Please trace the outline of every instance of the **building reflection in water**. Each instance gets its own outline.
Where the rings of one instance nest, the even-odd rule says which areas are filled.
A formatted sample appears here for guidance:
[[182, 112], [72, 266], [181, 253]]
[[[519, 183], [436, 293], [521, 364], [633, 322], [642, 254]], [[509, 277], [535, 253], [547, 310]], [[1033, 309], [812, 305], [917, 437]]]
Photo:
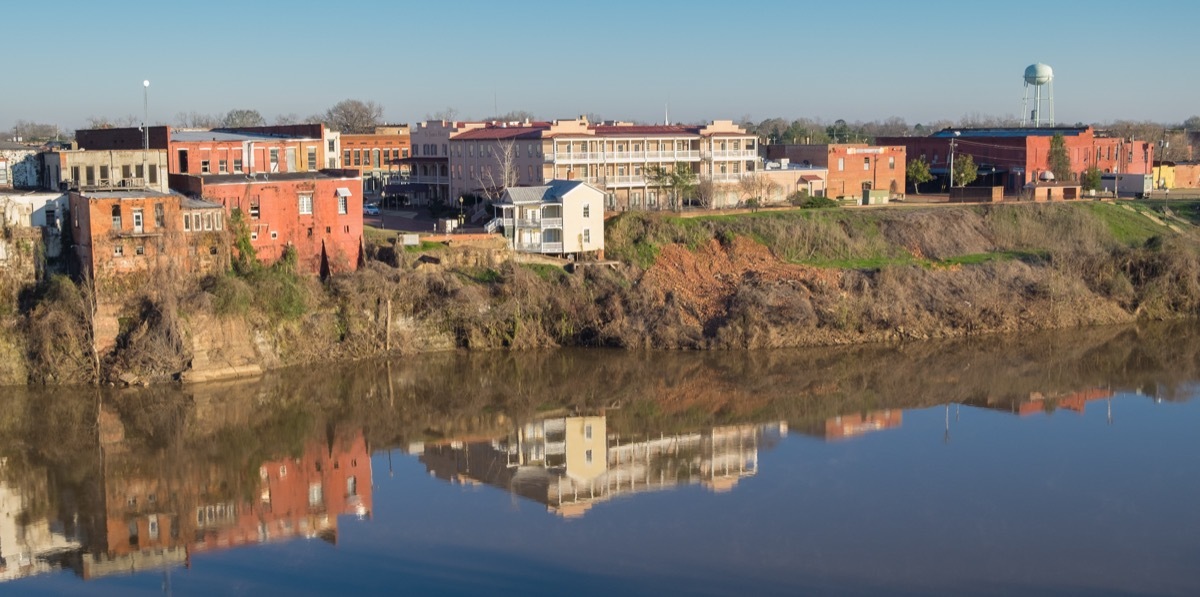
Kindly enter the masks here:
[[[78, 481], [63, 478], [63, 472], [44, 468], [23, 472], [17, 485], [0, 480], [0, 582], [68, 567], [86, 579], [187, 565], [192, 555], [246, 545], [305, 538], [337, 542], [338, 516], [369, 517], [372, 511], [372, 473], [369, 447], [362, 430], [330, 432], [303, 442], [298, 454], [254, 462], [252, 454], [236, 455], [231, 461], [191, 448], [148, 451], [130, 447], [119, 415], [100, 408], [96, 435], [98, 451], [73, 455], [72, 460], [83, 461], [84, 478]], [[46, 487], [58, 486], [58, 496]]]
[[630, 438], [608, 429], [607, 416], [603, 415], [550, 417], [517, 426], [506, 437], [465, 439], [411, 444], [408, 451], [417, 454], [429, 473], [452, 483], [486, 483], [547, 506], [548, 511], [566, 517], [579, 517], [595, 504], [618, 496], [667, 489], [686, 484], [699, 484], [718, 492], [731, 490], [742, 478], [756, 474], [759, 450], [765, 442], [772, 444], [788, 432], [786, 423], [722, 426], [699, 432], [668, 434], [645, 438]]
[[987, 396], [982, 398], [967, 400], [964, 404], [971, 406], [1015, 414], [1021, 416], [1050, 413], [1059, 409], [1063, 409], [1082, 414], [1085, 410], [1087, 403], [1099, 400], [1110, 400], [1115, 394], [1110, 388], [1094, 387], [1068, 393], [1050, 393], [1035, 391], [1020, 395]]
[[903, 411], [898, 409], [886, 409], [862, 413], [850, 413], [836, 416], [825, 420], [823, 425], [810, 428], [804, 433], [822, 438], [827, 441], [839, 441], [886, 429], [892, 429], [901, 427], [903, 416]]

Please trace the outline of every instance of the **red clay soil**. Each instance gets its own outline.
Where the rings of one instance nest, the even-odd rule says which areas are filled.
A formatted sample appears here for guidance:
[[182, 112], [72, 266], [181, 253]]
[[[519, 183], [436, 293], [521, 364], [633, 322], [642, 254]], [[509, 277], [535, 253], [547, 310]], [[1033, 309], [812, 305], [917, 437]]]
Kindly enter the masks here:
[[784, 263], [778, 259], [768, 247], [743, 237], [735, 237], [731, 243], [724, 245], [715, 240], [693, 251], [681, 245], [668, 245], [663, 247], [655, 264], [646, 272], [641, 281], [644, 288], [655, 292], [662, 301], [669, 295], [680, 308], [685, 323], [702, 325], [726, 312], [727, 300], [737, 291], [738, 287], [748, 282], [769, 283], [782, 281], [799, 282], [807, 288], [824, 287], [837, 288], [841, 275], [840, 271]]

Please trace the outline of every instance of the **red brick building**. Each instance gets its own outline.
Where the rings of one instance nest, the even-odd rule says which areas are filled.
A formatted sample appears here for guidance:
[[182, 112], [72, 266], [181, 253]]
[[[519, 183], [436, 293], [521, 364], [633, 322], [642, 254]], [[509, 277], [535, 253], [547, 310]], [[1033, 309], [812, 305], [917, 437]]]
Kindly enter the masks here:
[[224, 215], [220, 205], [152, 191], [130, 190], [71, 192], [69, 196], [70, 231], [82, 271], [102, 289], [118, 279], [160, 271], [171, 275], [186, 274], [198, 275], [223, 271], [229, 264], [229, 243], [225, 234]]
[[250, 239], [261, 262], [272, 263], [278, 261], [289, 245], [296, 249], [302, 271], [324, 274], [356, 270], [361, 256], [363, 225], [363, 195], [361, 178], [352, 170], [325, 170], [321, 171], [256, 176], [172, 175], [171, 186], [182, 193], [222, 205], [231, 216], [235, 209], [240, 210], [249, 229]]
[[978, 178], [971, 186], [1002, 186], [1007, 194], [1016, 194], [1050, 168], [1048, 160], [1051, 141], [1055, 134], [1062, 134], [1071, 163], [1072, 181], [1077, 182], [1084, 171], [1093, 166], [1105, 172], [1150, 174], [1154, 159], [1152, 143], [1106, 136], [1090, 127], [1014, 127], [1010, 128], [948, 128], [927, 137], [880, 137], [878, 143], [905, 146], [909, 160], [924, 158], [936, 180], [922, 186], [922, 190], [945, 189], [948, 183], [950, 142], [954, 140], [956, 154], [971, 155], [978, 169]]
[[889, 144], [877, 146], [863, 144], [820, 144], [782, 145], [765, 145], [766, 159], [776, 161], [786, 158], [793, 164], [827, 169], [826, 195], [832, 197], [861, 197], [864, 190], [874, 190], [889, 191], [893, 196], [905, 193], [906, 175], [906, 154], [904, 145]]
[[[167, 127], [150, 127], [148, 131], [149, 149], [167, 149], [168, 172], [172, 174], [224, 175], [303, 172], [316, 171], [325, 167], [327, 156], [331, 149], [324, 126], [320, 124], [245, 128], [239, 129], [183, 130]], [[94, 150], [120, 150], [141, 149], [144, 142], [142, 132], [136, 128], [78, 130], [75, 135], [80, 148]]]
[[384, 186], [395, 179], [408, 176], [409, 168], [407, 160], [410, 156], [411, 146], [411, 139], [408, 125], [385, 125], [376, 127], [375, 134], [342, 134], [340, 138], [343, 168], [358, 170], [363, 178], [364, 193], [373, 195], [382, 192]]

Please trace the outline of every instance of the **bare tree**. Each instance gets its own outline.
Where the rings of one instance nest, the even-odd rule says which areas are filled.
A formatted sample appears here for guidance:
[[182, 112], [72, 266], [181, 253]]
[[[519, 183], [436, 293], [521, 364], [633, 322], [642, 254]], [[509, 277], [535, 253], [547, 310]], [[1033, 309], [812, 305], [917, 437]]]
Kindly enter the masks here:
[[710, 209], [714, 207], [717, 193], [717, 188], [715, 183], [709, 178], [704, 178], [697, 183], [694, 193], [700, 207], [704, 209]]
[[265, 119], [257, 110], [249, 109], [231, 109], [222, 119], [221, 126], [227, 128], [238, 128], [263, 126], [267, 123]]
[[298, 124], [302, 122], [301, 118], [298, 114], [293, 112], [294, 113], [281, 114], [277, 115], [273, 121], [273, 125], [289, 125]]
[[13, 127], [13, 136], [18, 137], [26, 141], [47, 141], [57, 138], [59, 133], [59, 128], [56, 124], [38, 123], [22, 120], [18, 120]]
[[138, 126], [142, 120], [138, 117], [133, 115], [128, 115], [123, 117], [112, 118], [103, 116], [91, 116], [86, 119], [87, 128], [94, 129], [99, 129], [129, 127]]
[[366, 101], [347, 99], [336, 104], [325, 112], [323, 122], [332, 129], [349, 134], [366, 134], [373, 133], [376, 126], [382, 122], [383, 106], [373, 101]]
[[519, 122], [536, 120], [536, 116], [531, 112], [524, 110], [515, 110], [502, 114], [488, 117], [483, 120], [502, 122]]
[[763, 205], [769, 202], [772, 194], [781, 187], [771, 178], [759, 172], [753, 173], [747, 173], [740, 178], [737, 183], [739, 192], [743, 195], [747, 204], [759, 205]]
[[458, 113], [457, 109], [449, 106], [437, 112], [425, 114], [425, 119], [431, 121], [442, 121], [453, 122], [455, 119]]
[[207, 129], [216, 128], [221, 125], [222, 117], [192, 111], [190, 112], [181, 112], [176, 115], [175, 120], [176, 125], [183, 128], [194, 128]]
[[480, 177], [479, 182], [483, 195], [490, 201], [495, 201], [499, 199], [507, 188], [511, 186], [516, 186], [519, 181], [519, 175], [516, 164], [517, 156], [516, 141], [511, 139], [497, 141], [492, 156], [495, 162], [480, 170]]

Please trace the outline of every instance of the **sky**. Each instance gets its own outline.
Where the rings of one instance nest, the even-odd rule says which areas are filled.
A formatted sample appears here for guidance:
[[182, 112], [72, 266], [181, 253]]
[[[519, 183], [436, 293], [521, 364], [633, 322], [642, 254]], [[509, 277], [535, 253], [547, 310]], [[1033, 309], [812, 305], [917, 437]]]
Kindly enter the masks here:
[[[460, 118], [481, 118], [520, 109], [547, 119], [593, 114], [609, 119], [661, 122], [668, 104], [672, 122], [774, 117], [858, 121], [900, 117], [912, 124], [973, 115], [1016, 115], [1022, 111], [1023, 70], [1039, 61], [1054, 67], [1056, 119], [1059, 123], [1106, 122], [1121, 119], [1179, 122], [1200, 112], [1200, 70], [1193, 66], [1184, 25], [1200, 18], [1200, 3], [1192, 1], [990, 2], [938, 0], [728, 2], [707, 0], [507, 1], [358, 0], [354, 2], [208, 0], [200, 2], [62, 0], [5, 4], [2, 30], [10, 61], [0, 85], [0, 131], [20, 120], [55, 123], [66, 129], [81, 128], [89, 116], [120, 117], [141, 114], [146, 79], [150, 121], [172, 123], [180, 112], [223, 113], [234, 108], [256, 109], [270, 121], [278, 114], [311, 115], [347, 98], [377, 101], [389, 122], [415, 122], [452, 107]], [[11, 62], [12, 56], [25, 56], [24, 67]]]

